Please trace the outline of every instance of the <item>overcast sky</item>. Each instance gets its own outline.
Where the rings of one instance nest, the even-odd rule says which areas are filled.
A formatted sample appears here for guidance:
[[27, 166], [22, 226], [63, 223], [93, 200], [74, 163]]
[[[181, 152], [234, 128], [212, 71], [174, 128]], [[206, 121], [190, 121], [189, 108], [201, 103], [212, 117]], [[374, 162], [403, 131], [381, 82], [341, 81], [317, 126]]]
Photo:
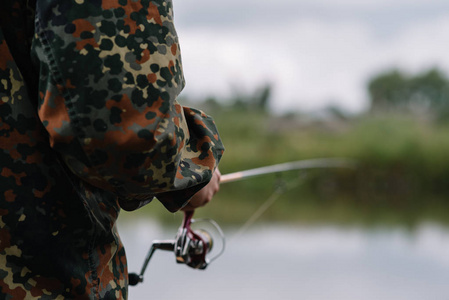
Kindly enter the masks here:
[[272, 106], [275, 111], [298, 110], [307, 111], [321, 109], [333, 104], [354, 113], [367, 108], [366, 83], [372, 75], [393, 67], [412, 72], [438, 67], [449, 74], [449, 1], [437, 0], [334, 0], [238, 0], [219, 1], [209, 0], [174, 0], [175, 22], [180, 39], [187, 85], [184, 94], [192, 98], [203, 98], [210, 95], [224, 98], [230, 97], [235, 90], [251, 91], [265, 82], [273, 84], [274, 92]]

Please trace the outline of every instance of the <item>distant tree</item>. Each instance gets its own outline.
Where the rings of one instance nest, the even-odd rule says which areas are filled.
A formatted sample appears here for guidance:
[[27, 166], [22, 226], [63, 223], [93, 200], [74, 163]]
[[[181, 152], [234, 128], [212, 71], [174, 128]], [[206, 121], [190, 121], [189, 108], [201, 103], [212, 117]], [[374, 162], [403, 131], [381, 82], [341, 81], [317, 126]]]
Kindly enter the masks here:
[[423, 74], [418, 74], [417, 76], [410, 78], [409, 83], [412, 94], [410, 99], [412, 103], [418, 105], [423, 105], [435, 109], [440, 109], [444, 106], [448, 105], [449, 97], [449, 82], [447, 78], [443, 73], [436, 69], [433, 69]]
[[254, 101], [257, 108], [263, 111], [267, 111], [271, 94], [272, 88], [270, 84], [266, 84], [260, 88], [258, 92], [257, 91], [255, 97]]
[[208, 112], [213, 113], [222, 109], [222, 106], [219, 100], [217, 100], [217, 98], [210, 96], [204, 100], [204, 110]]
[[424, 112], [429, 112], [434, 113], [437, 117], [444, 118], [449, 114], [449, 80], [439, 69], [431, 69], [427, 71], [414, 76], [405, 74], [397, 70], [388, 71], [373, 78], [368, 85], [368, 91], [370, 96], [372, 112], [399, 111], [403, 111], [415, 113]]
[[265, 84], [260, 87], [256, 88], [253, 92], [249, 93], [245, 93], [239, 92], [235, 94], [232, 100], [232, 107], [239, 110], [256, 110], [260, 111], [267, 112], [269, 105], [271, 94], [272, 89], [271, 84]]
[[330, 116], [336, 119], [343, 120], [348, 120], [348, 116], [344, 110], [340, 107], [336, 105], [329, 105], [325, 110]]
[[368, 91], [370, 96], [371, 106], [371, 111], [380, 112], [401, 109], [409, 95], [406, 76], [398, 70], [393, 70], [388, 72], [378, 75], [371, 80], [368, 85]]

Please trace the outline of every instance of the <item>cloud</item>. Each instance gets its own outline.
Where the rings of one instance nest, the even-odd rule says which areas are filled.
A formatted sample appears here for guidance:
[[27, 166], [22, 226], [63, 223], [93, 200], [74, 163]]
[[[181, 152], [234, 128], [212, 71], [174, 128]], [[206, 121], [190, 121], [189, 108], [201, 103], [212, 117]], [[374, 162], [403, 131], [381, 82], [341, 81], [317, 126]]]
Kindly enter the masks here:
[[[448, 45], [449, 14], [438, 18], [418, 18], [412, 22], [405, 22], [399, 27], [391, 28], [389, 35], [379, 35], [379, 30], [373, 24], [382, 20], [371, 22], [356, 18], [343, 18], [339, 20], [329, 20], [316, 15], [304, 16], [300, 18], [283, 18], [283, 15], [264, 10], [264, 16], [270, 16], [269, 22], [265, 17], [265, 22], [247, 23], [243, 26], [230, 26], [217, 24], [210, 26], [178, 27], [187, 82], [186, 95], [200, 98], [210, 94], [220, 97], [230, 97], [235, 86], [250, 90], [264, 82], [274, 83], [274, 108], [279, 111], [295, 109], [314, 110], [335, 104], [351, 111], [365, 110], [368, 104], [365, 89], [366, 82], [372, 75], [388, 68], [399, 67], [413, 72], [436, 65], [449, 71], [449, 59], [445, 53]], [[275, 5], [287, 7], [295, 7], [293, 1], [279, 0]], [[338, 5], [357, 6], [348, 0], [340, 0]], [[387, 2], [382, 0], [377, 4], [376, 8], [389, 6]], [[239, 6], [240, 12], [253, 0]], [[423, 1], [417, 0], [410, 4], [423, 5]], [[363, 6], [375, 5], [374, 1], [369, 1]], [[266, 1], [258, 6], [269, 8]], [[301, 1], [302, 6], [311, 1]], [[263, 19], [259, 13], [257, 19]], [[194, 4], [201, 0], [193, 0]], [[430, 1], [436, 4], [440, 1]]]
[[[335, 101], [335, 97], [344, 97], [353, 102], [359, 96], [351, 95], [353, 82], [359, 83], [360, 63], [368, 50], [364, 30], [350, 24], [345, 24], [335, 28], [309, 20], [293, 24], [285, 28], [252, 28], [240, 33], [224, 29], [220, 31], [203, 29], [199, 31], [184, 33], [182, 46], [184, 66], [188, 84], [186, 91], [196, 94], [214, 94], [230, 96], [234, 85], [242, 88], [258, 86], [262, 82], [274, 82], [276, 108], [282, 110], [291, 108], [314, 109], [326, 106], [328, 101]], [[352, 106], [361, 105], [352, 102]]]
[[341, 20], [361, 20], [372, 23], [379, 27], [386, 23], [396, 25], [413, 22], [419, 19], [430, 19], [444, 15], [449, 10], [449, 2], [442, 0], [367, 0], [363, 1], [351, 0], [335, 0], [331, 1], [323, 0], [279, 0], [275, 1], [251, 0], [241, 1], [237, 0], [221, 1], [189, 0], [176, 2], [176, 21], [183, 26], [202, 26], [206, 24], [211, 27], [222, 26], [230, 27], [247, 25], [254, 23], [269, 23], [273, 22], [280, 23], [288, 22], [306, 17], [322, 18], [328, 21]]

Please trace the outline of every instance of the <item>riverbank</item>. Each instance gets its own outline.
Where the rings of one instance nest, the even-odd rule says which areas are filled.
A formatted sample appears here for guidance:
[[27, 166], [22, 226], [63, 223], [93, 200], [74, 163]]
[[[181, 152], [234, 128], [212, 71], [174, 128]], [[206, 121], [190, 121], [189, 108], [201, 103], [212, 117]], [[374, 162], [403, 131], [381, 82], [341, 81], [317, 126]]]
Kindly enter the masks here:
[[[211, 204], [196, 214], [212, 217], [226, 223], [240, 223], [248, 218], [273, 192], [277, 185], [298, 180], [296, 188], [287, 191], [261, 216], [262, 220], [302, 223], [325, 223], [370, 225], [375, 224], [385, 224], [411, 226], [427, 221], [448, 223], [449, 203], [449, 126], [426, 119], [420, 119], [405, 115], [360, 116], [349, 118], [333, 117], [322, 119], [311, 119], [305, 116], [271, 116], [265, 113], [222, 109], [213, 113], [226, 148], [220, 167], [222, 174], [284, 162], [323, 157], [347, 157], [357, 160], [358, 165], [356, 170], [340, 169], [316, 170], [305, 172], [288, 172], [280, 176], [270, 175], [224, 185]], [[173, 217], [154, 203], [140, 212], [170, 221]]]

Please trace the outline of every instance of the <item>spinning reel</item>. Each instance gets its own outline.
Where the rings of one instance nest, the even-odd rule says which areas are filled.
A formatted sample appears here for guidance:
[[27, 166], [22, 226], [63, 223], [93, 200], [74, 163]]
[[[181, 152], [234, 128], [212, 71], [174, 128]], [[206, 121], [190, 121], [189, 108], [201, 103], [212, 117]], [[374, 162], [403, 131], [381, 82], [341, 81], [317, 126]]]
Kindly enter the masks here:
[[[215, 221], [207, 219], [201, 220], [196, 220], [192, 219], [193, 211], [185, 212], [183, 221], [174, 240], [154, 240], [149, 250], [139, 275], [135, 273], [129, 274], [129, 285], [134, 286], [143, 281], [143, 276], [148, 264], [156, 249], [171, 251], [175, 254], [177, 263], [184, 264], [195, 269], [205, 269], [211, 262], [217, 258], [224, 252], [225, 242], [224, 234], [221, 229]], [[200, 222], [208, 224], [215, 233], [218, 234], [221, 239], [221, 248], [218, 253], [209, 259], [209, 255], [212, 250], [214, 243], [212, 236], [210, 233], [211, 230], [207, 231], [204, 229], [193, 230], [190, 226], [194, 223], [200, 223]]]

